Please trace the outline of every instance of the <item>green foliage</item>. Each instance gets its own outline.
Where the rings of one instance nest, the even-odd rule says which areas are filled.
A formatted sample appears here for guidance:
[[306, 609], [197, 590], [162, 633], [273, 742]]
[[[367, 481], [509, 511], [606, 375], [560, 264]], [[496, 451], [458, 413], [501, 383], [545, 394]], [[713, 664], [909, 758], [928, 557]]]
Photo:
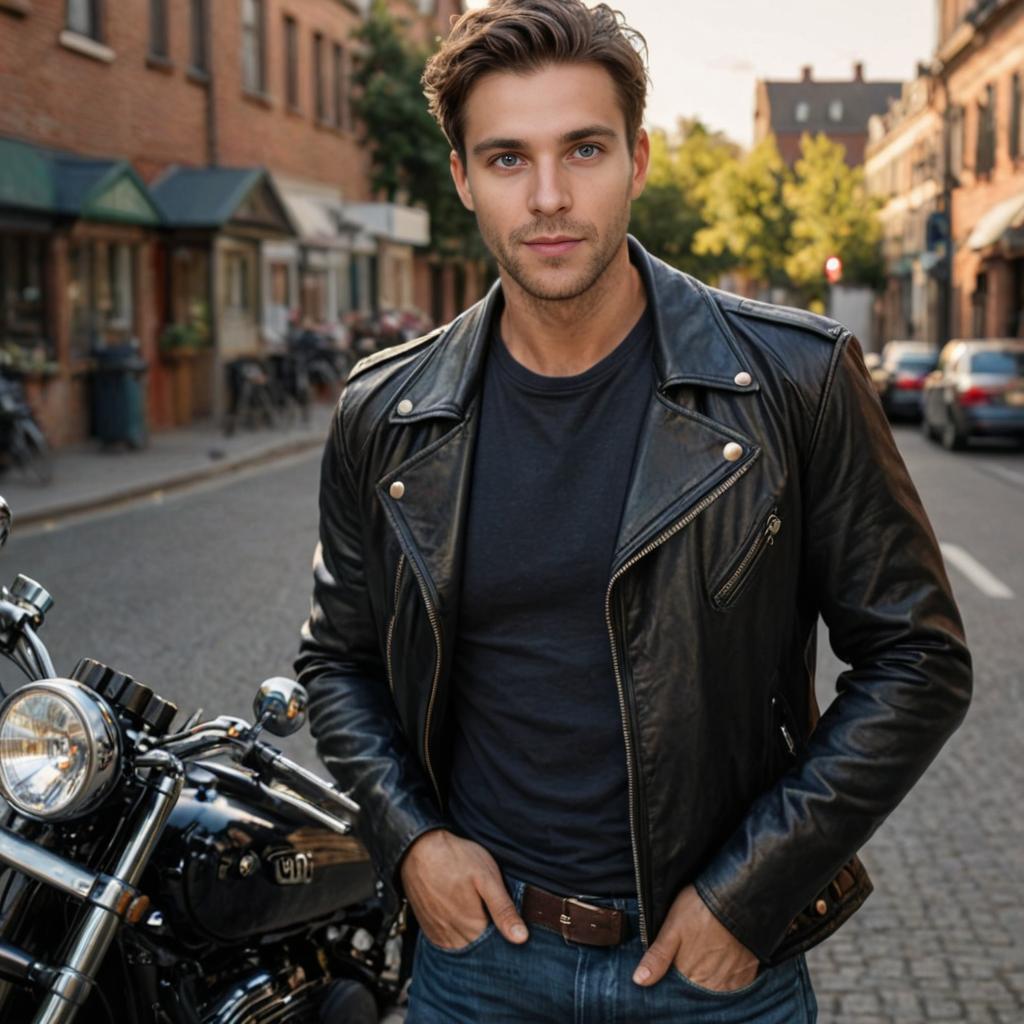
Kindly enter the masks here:
[[769, 137], [744, 156], [724, 163], [706, 182], [704, 194], [704, 215], [708, 225], [697, 234], [694, 243], [696, 252], [722, 258], [729, 257], [735, 267], [755, 279], [773, 286], [787, 285], [786, 261], [789, 253], [793, 216], [785, 201], [785, 189], [791, 175], [779, 153], [773, 137]]
[[697, 234], [708, 226], [705, 213], [706, 195], [709, 183], [723, 165], [735, 159], [736, 147], [719, 133], [709, 131], [699, 120], [680, 120], [674, 139], [661, 129], [651, 131], [651, 159], [647, 184], [643, 193], [632, 205], [631, 230], [650, 252], [674, 266], [703, 279], [714, 279], [734, 262], [729, 254], [696, 252], [693, 244]]
[[383, 0], [374, 0], [370, 13], [355, 35], [362, 47], [355, 57], [353, 110], [363, 127], [362, 143], [368, 147], [371, 158], [371, 188], [390, 202], [404, 200], [423, 207], [430, 213], [432, 248], [447, 255], [477, 259], [483, 252], [473, 216], [461, 205], [449, 174], [449, 145], [428, 111], [419, 80], [429, 54], [410, 47], [399, 23], [391, 16]]
[[785, 188], [786, 201], [793, 214], [791, 253], [786, 262], [786, 270], [792, 282], [810, 296], [821, 298], [826, 289], [823, 273], [824, 261], [837, 254], [843, 262], [843, 283], [860, 284], [878, 288], [885, 277], [881, 253], [881, 226], [877, 215], [881, 202], [866, 192], [863, 168], [851, 168], [846, 164], [844, 148], [821, 134], [814, 138], [805, 134], [801, 142], [801, 158], [797, 161], [795, 178]]

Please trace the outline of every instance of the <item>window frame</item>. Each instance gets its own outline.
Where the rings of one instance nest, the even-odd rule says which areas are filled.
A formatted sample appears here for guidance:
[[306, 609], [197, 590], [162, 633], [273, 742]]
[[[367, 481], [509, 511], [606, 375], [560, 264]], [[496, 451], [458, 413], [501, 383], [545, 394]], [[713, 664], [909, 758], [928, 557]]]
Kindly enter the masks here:
[[289, 110], [300, 111], [299, 52], [299, 29], [297, 20], [293, 15], [283, 14], [284, 40], [285, 102]]
[[210, 66], [209, 37], [209, 5], [207, 0], [190, 0], [190, 31], [189, 54], [189, 70], [194, 73], [203, 76], [209, 75]]
[[170, 58], [170, 45], [168, 7], [167, 0], [149, 0], [148, 9], [149, 13], [148, 58], [163, 62], [168, 62]]
[[[266, 6], [263, 0], [241, 0], [242, 70], [243, 86], [247, 92], [262, 96], [266, 94]], [[254, 18], [251, 25], [246, 18], [247, 8], [251, 8]], [[254, 47], [251, 57], [249, 50], [250, 46]]]
[[323, 33], [315, 30], [313, 34], [312, 57], [311, 63], [313, 78], [313, 108], [315, 120], [319, 124], [327, 124], [327, 99], [324, 78], [325, 67], [324, 62], [324, 49], [325, 37]]
[[76, 0], [65, 0], [65, 27], [67, 31], [100, 44], [105, 44], [105, 13], [103, 0], [80, 0], [87, 6], [90, 24], [87, 28], [78, 27], [72, 24], [72, 5]]

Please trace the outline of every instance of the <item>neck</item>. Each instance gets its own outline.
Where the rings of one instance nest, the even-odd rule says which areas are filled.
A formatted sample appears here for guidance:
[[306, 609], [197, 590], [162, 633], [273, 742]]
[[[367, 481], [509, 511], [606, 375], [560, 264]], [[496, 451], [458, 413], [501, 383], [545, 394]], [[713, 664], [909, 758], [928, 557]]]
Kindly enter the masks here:
[[622, 340], [640, 317], [646, 305], [646, 295], [640, 274], [630, 261], [626, 240], [602, 274], [587, 291], [571, 299], [561, 300], [539, 299], [526, 292], [502, 271], [500, 276], [505, 303], [500, 325], [503, 340], [512, 357], [533, 372], [548, 376], [571, 376], [584, 372], [611, 352]]

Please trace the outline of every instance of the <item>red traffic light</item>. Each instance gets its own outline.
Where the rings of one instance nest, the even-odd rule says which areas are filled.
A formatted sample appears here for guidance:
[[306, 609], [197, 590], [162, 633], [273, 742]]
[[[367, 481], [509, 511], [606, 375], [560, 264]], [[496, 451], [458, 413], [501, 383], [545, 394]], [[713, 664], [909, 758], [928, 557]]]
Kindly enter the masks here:
[[826, 278], [830, 284], [837, 284], [842, 278], [843, 267], [841, 259], [837, 256], [830, 256], [825, 263], [825, 274]]

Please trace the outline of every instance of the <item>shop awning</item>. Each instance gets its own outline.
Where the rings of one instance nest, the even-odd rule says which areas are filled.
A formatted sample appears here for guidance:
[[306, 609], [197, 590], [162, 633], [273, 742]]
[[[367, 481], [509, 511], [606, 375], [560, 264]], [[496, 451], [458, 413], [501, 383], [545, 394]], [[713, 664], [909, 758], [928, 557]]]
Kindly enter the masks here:
[[191, 168], [172, 166], [151, 185], [151, 191], [169, 227], [217, 230], [229, 225], [254, 229], [279, 236], [292, 236], [299, 233], [270, 175], [262, 168]]
[[306, 182], [274, 174], [274, 182], [292, 218], [302, 243], [312, 247], [351, 250], [354, 236], [361, 228], [346, 218], [341, 191], [313, 182]]
[[88, 157], [14, 140], [0, 138], [0, 206], [89, 220], [154, 226], [160, 224], [160, 213], [144, 183], [128, 161]]
[[1024, 194], [1019, 194], [996, 205], [986, 212], [978, 221], [968, 238], [967, 247], [973, 250], [983, 250], [1000, 241], [1007, 232], [1024, 225]]
[[427, 211], [414, 207], [410, 207], [395, 203], [368, 203], [350, 204], [345, 207], [346, 216], [360, 225], [365, 232], [382, 239], [400, 244], [427, 246], [430, 241], [430, 220]]

